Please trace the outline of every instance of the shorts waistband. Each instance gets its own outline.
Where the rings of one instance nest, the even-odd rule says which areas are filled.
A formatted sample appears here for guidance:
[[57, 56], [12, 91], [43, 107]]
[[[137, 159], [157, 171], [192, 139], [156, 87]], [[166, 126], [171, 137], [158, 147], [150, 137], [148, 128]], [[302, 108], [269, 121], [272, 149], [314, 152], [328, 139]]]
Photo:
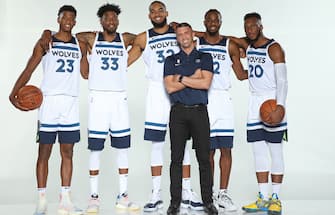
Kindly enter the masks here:
[[205, 104], [201, 104], [187, 105], [180, 103], [176, 103], [171, 106], [173, 107], [178, 107], [189, 108], [193, 108], [206, 107], [206, 105]]

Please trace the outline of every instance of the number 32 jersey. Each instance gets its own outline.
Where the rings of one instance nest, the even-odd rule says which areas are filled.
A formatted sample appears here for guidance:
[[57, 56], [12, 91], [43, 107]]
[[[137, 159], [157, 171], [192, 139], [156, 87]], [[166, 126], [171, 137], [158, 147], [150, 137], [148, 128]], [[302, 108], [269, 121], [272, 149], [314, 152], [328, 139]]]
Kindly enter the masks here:
[[88, 56], [89, 66], [89, 90], [108, 91], [125, 91], [127, 87], [127, 62], [128, 54], [121, 34], [117, 32], [113, 41], [109, 42], [104, 40], [102, 32], [96, 34], [96, 38], [94, 44], [92, 48], [92, 53]]
[[43, 69], [44, 76], [42, 81], [41, 88], [43, 95], [61, 95], [78, 96], [79, 94], [80, 61], [82, 57], [78, 41], [74, 36], [70, 41], [66, 42], [61, 41], [54, 37], [52, 37], [52, 43], [48, 51], [43, 57], [42, 61]]
[[247, 48], [246, 54], [247, 52], [248, 71], [249, 75], [248, 79], [249, 81], [249, 87], [251, 92], [256, 93], [275, 91], [276, 89], [276, 80], [274, 68], [274, 63], [271, 59], [268, 52], [269, 47], [276, 42], [272, 38], [270, 41], [261, 47], [255, 48], [251, 45]]
[[156, 33], [153, 29], [149, 29], [146, 33], [147, 38], [146, 39], [146, 45], [144, 50], [142, 56], [147, 68], [146, 77], [150, 80], [163, 83], [164, 64], [166, 57], [170, 56], [170, 55], [178, 53], [180, 49], [179, 48], [174, 30], [170, 26], [168, 31], [162, 34]]

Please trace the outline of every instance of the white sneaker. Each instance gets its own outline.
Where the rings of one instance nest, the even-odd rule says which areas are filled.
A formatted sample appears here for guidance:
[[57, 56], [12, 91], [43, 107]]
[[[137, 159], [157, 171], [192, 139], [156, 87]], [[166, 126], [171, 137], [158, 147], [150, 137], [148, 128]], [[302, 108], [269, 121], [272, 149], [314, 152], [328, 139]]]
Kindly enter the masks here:
[[99, 211], [100, 201], [98, 197], [91, 196], [89, 201], [87, 210], [85, 211], [88, 213], [98, 213]]
[[217, 199], [217, 203], [219, 206], [220, 207], [225, 209], [225, 211], [237, 211], [237, 207], [234, 204], [231, 198], [228, 194], [227, 191], [219, 191]]
[[218, 195], [213, 189], [212, 195], [212, 199], [214, 204], [216, 204], [218, 200]]
[[83, 210], [80, 209], [75, 206], [74, 205], [71, 200], [70, 195], [70, 193], [62, 193], [60, 196], [60, 201], [58, 210], [58, 214], [61, 215], [82, 215], [84, 214]]
[[36, 210], [34, 214], [35, 215], [46, 215], [47, 211], [47, 201], [45, 195], [41, 196], [40, 196], [38, 201], [37, 203]]
[[163, 201], [161, 200], [160, 191], [161, 193], [160, 189], [158, 192], [152, 192], [152, 196], [150, 201], [144, 205], [143, 210], [145, 212], [152, 212], [160, 209], [163, 208]]
[[183, 189], [182, 192], [182, 196], [181, 207], [185, 208], [189, 208], [193, 210], [200, 211], [200, 210], [204, 210], [203, 204], [197, 194], [191, 189], [189, 190]]
[[126, 210], [130, 210], [135, 211], [140, 209], [140, 207], [136, 204], [130, 201], [129, 202], [128, 194], [126, 193], [122, 193], [124, 194], [119, 194], [117, 197], [116, 203], [116, 207], [117, 209]]

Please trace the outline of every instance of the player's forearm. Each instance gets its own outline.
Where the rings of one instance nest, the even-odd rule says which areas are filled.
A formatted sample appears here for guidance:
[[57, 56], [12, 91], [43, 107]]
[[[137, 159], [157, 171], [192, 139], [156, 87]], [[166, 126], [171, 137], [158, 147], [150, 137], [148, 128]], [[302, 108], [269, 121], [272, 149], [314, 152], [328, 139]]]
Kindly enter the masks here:
[[278, 63], [274, 64], [275, 69], [276, 81], [277, 87], [276, 92], [276, 96], [277, 104], [285, 107], [287, 95], [288, 88], [287, 73], [286, 67], [285, 63]]
[[131, 65], [141, 56], [142, 52], [141, 48], [138, 46], [132, 46], [132, 47], [128, 52], [128, 56], [127, 63], [128, 67]]
[[168, 93], [169, 94], [180, 91], [181, 90], [187, 87], [185, 85], [181, 83], [180, 79], [181, 75], [169, 75], [164, 78], [164, 81], [165, 87]]
[[242, 64], [233, 64], [232, 67], [238, 80], [240, 80], [240, 81], [248, 79], [248, 71], [243, 68]]
[[200, 77], [194, 78], [196, 77], [190, 77], [184, 76], [181, 81], [181, 83], [188, 87], [196, 89], [201, 89], [208, 90], [210, 87], [212, 80], [212, 75], [207, 75], [205, 76]]

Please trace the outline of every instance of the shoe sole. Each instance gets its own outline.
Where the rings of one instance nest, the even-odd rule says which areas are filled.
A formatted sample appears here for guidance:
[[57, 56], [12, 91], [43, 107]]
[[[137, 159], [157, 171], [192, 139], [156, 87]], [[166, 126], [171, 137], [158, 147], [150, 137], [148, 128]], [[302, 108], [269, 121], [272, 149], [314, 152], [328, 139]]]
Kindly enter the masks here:
[[99, 210], [86, 210], [86, 213], [89, 214], [98, 214], [99, 212]]
[[35, 212], [34, 215], [46, 215], [47, 213], [47, 211], [43, 212]]
[[233, 209], [229, 209], [219, 204], [218, 203], [219, 208], [221, 208], [225, 210], [223, 211], [230, 212], [235, 212], [239, 209], [235, 208]]
[[59, 210], [58, 211], [58, 215], [84, 215], [84, 212], [69, 212], [65, 210], [61, 210], [63, 209]]
[[185, 204], [181, 203], [180, 207], [186, 209], [190, 209], [196, 211], [204, 211], [204, 207], [203, 206], [199, 207], [195, 207], [188, 204]]
[[140, 210], [140, 207], [136, 208], [133, 208], [124, 206], [116, 205], [116, 209], [118, 210], [125, 211], [129, 210], [127, 211], [136, 211]]
[[143, 208], [143, 211], [146, 212], [153, 212], [163, 208], [163, 204], [159, 204], [154, 208]]
[[242, 210], [248, 213], [264, 212], [267, 212], [269, 210], [265, 209], [252, 209], [242, 208]]
[[276, 211], [268, 211], [268, 215], [281, 215], [281, 210], [280, 212]]

